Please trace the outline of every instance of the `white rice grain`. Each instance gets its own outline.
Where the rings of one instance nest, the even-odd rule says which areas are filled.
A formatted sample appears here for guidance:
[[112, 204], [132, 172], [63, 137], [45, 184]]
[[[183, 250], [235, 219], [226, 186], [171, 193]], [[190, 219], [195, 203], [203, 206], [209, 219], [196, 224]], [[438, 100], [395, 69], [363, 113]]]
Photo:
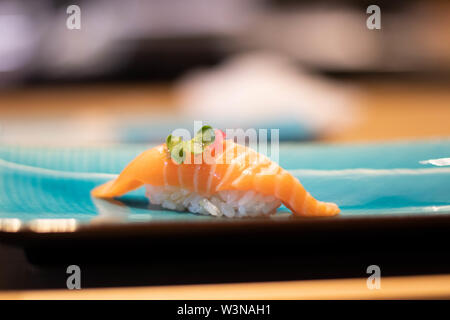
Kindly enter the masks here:
[[235, 218], [250, 217], [273, 214], [282, 203], [273, 196], [267, 196], [254, 191], [224, 190], [208, 197], [197, 194], [186, 189], [172, 186], [158, 186], [146, 185], [146, 195], [152, 204], [160, 205], [165, 208], [172, 210], [183, 211], [187, 210], [196, 214], [211, 215], [217, 217], [224, 216], [228, 218]]

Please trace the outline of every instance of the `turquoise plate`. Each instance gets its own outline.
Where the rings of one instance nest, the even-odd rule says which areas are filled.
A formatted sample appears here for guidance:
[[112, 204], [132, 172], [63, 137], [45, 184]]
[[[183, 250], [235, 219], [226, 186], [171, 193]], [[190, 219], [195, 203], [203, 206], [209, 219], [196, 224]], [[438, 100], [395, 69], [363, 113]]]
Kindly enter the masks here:
[[[119, 145], [115, 146], [69, 148], [57, 147], [0, 146], [0, 233], [37, 232], [41, 233], [74, 232], [91, 228], [99, 230], [104, 226], [113, 225], [117, 228], [138, 224], [143, 228], [152, 228], [166, 224], [184, 226], [188, 223], [197, 226], [205, 223], [226, 224], [233, 220], [244, 221], [248, 224], [259, 220], [267, 224], [290, 221], [300, 222], [312, 219], [294, 219], [286, 208], [281, 207], [276, 215], [270, 218], [231, 219], [210, 217], [183, 212], [173, 212], [148, 204], [142, 189], [112, 201], [93, 199], [89, 196], [92, 188], [114, 177], [137, 155], [151, 146], [141, 145]], [[329, 145], [325, 144], [281, 144], [279, 160], [281, 165], [301, 180], [305, 187], [317, 198], [326, 201], [336, 202], [343, 211], [339, 216], [320, 220], [330, 222], [348, 219], [375, 219], [385, 217], [411, 217], [450, 216], [450, 167], [446, 161], [429, 161], [450, 157], [450, 140], [433, 140], [429, 141]]]

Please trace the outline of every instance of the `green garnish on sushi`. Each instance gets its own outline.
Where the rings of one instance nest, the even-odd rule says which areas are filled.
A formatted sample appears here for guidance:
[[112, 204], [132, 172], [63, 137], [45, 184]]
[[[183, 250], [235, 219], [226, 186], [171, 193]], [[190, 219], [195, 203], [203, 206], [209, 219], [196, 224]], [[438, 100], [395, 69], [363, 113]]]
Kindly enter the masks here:
[[207, 146], [211, 145], [215, 140], [215, 135], [214, 130], [210, 125], [205, 125], [195, 134], [194, 138], [188, 141], [183, 141], [181, 137], [170, 135], [166, 138], [166, 143], [170, 156], [176, 163], [181, 164], [185, 159], [187, 154], [190, 153], [194, 155], [202, 154]]

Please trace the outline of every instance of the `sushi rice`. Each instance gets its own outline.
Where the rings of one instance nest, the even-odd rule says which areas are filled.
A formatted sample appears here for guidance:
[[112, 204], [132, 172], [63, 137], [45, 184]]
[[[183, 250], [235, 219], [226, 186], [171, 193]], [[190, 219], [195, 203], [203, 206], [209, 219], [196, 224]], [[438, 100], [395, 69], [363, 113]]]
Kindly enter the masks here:
[[155, 186], [146, 184], [146, 195], [151, 203], [171, 210], [182, 211], [189, 211], [193, 213], [205, 215], [210, 215], [218, 217], [224, 216], [230, 218], [264, 216], [274, 214], [282, 202], [271, 195], [264, 195], [255, 191], [223, 190], [210, 196], [203, 196], [195, 192], [192, 192], [186, 189], [174, 186]]

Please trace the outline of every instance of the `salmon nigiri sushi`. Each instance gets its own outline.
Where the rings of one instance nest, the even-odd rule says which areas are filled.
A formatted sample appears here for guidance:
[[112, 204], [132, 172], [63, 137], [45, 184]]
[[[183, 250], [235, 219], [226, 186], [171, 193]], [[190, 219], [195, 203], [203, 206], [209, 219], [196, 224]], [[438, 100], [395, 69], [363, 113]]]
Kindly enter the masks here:
[[193, 140], [185, 141], [178, 137], [169, 136], [165, 143], [145, 151], [132, 161], [116, 179], [99, 186], [92, 191], [93, 197], [106, 198], [118, 197], [144, 185], [146, 189], [146, 195], [151, 203], [171, 210], [184, 211], [214, 216], [237, 217], [268, 215], [275, 213], [278, 207], [283, 203], [296, 216], [336, 216], [340, 211], [336, 204], [318, 201], [305, 190], [300, 181], [267, 157], [248, 147], [226, 139], [223, 132], [204, 126]]

